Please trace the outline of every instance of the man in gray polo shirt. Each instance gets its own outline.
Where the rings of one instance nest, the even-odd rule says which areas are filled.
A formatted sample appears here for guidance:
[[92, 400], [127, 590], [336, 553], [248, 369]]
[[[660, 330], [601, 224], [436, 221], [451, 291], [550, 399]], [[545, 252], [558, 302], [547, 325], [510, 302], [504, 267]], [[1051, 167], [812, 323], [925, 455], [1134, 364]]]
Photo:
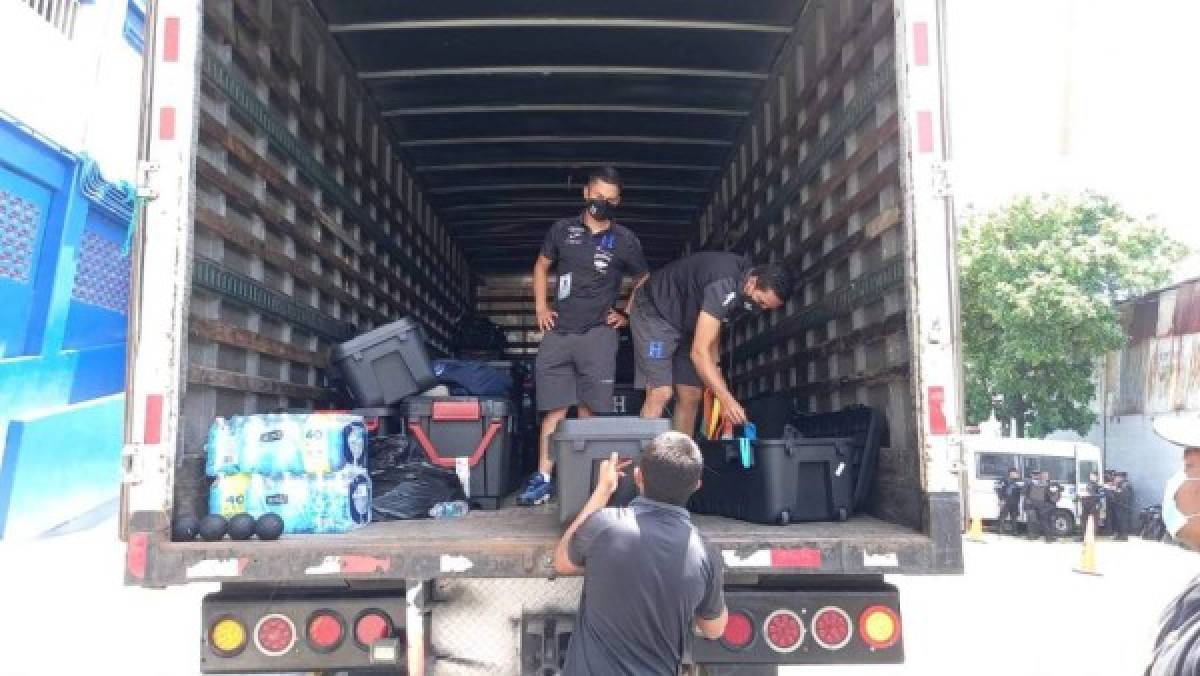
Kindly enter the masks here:
[[568, 575], [583, 572], [586, 578], [575, 630], [571, 638], [564, 673], [568, 676], [588, 675], [677, 676], [693, 631], [713, 641], [722, 635], [728, 617], [723, 595], [723, 564], [701, 538], [683, 505], [699, 486], [704, 461], [695, 443], [686, 435], [671, 431], [660, 435], [642, 455], [633, 477], [641, 495], [627, 508], [605, 508], [624, 469], [614, 453], [601, 467], [594, 493], [558, 543], [554, 560], [556, 572]]

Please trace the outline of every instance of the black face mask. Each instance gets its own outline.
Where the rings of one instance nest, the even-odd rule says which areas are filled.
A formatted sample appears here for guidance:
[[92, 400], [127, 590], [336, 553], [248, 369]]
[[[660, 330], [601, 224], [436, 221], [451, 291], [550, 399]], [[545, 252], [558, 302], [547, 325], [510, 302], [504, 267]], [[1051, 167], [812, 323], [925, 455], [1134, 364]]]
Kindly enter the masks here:
[[744, 293], [739, 293], [737, 301], [738, 302], [736, 315], [741, 316], [753, 316], [763, 313], [765, 310], [748, 295]]
[[589, 214], [594, 218], [601, 221], [610, 221], [614, 213], [617, 206], [601, 198], [586, 199], [586, 208]]

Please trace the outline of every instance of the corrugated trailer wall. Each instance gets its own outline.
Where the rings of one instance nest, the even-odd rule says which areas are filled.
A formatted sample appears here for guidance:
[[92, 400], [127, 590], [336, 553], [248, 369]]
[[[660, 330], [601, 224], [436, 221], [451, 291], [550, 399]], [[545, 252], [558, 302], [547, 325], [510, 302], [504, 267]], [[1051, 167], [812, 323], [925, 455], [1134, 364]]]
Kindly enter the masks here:
[[[196, 179], [193, 287], [191, 296], [182, 463], [202, 463], [204, 438], [214, 416], [311, 406], [326, 397], [322, 376], [331, 346], [353, 334], [404, 316], [416, 317], [426, 329], [432, 350], [446, 352], [454, 322], [471, 303], [469, 273], [463, 258], [395, 151], [390, 135], [357, 80], [305, 3], [288, 0], [209, 0], [204, 3], [204, 43]], [[199, 500], [204, 491], [182, 479], [203, 476], [203, 471], [178, 471], [177, 504]]]
[[811, 2], [799, 20], [800, 31], [782, 51], [757, 112], [749, 121], [702, 217], [693, 249], [733, 249], [752, 254], [756, 260], [786, 260], [798, 276], [798, 289], [784, 311], [744, 321], [735, 327], [731, 341], [733, 382], [738, 396], [747, 400], [771, 394], [793, 393], [801, 409], [820, 413], [862, 402], [888, 411], [891, 446], [883, 451], [871, 510], [880, 517], [919, 527], [923, 512], [911, 389], [904, 270], [904, 239], [899, 165], [900, 147], [894, 55], [895, 33], [892, 2]]
[[1200, 281], [1194, 280], [1145, 296], [1122, 307], [1122, 320], [1129, 338], [1129, 344], [1121, 350], [1108, 354], [1106, 365], [1106, 411], [1108, 416], [1153, 415], [1200, 410]]

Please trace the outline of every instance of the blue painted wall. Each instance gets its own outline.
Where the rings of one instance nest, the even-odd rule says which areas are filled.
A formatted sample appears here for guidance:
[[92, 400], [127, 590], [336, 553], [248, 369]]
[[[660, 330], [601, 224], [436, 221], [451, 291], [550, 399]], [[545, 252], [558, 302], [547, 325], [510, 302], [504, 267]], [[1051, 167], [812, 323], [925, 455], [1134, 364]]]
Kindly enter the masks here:
[[[30, 533], [30, 525], [44, 522], [39, 494], [72, 505], [76, 496], [89, 496], [84, 501], [117, 494], [122, 412], [114, 395], [124, 390], [126, 322], [129, 290], [129, 259], [122, 251], [132, 207], [131, 190], [103, 181], [95, 164], [42, 140], [9, 119], [0, 117], [0, 468], [0, 536]], [[65, 481], [63, 472], [79, 471], [79, 480]], [[94, 401], [108, 396], [103, 406]]]
[[8, 495], [8, 514], [5, 537], [11, 539], [34, 537], [116, 498], [121, 475], [119, 461], [122, 442], [124, 395], [119, 393], [83, 403], [30, 414], [24, 419], [9, 421], [6, 438], [6, 458], [0, 473], [0, 489]]

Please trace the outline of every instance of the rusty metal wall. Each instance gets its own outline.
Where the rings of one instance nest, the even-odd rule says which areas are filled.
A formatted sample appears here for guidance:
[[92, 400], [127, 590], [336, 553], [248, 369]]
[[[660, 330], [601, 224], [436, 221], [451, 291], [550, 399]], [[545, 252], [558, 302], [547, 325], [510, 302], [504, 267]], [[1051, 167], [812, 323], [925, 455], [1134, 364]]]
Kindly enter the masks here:
[[1124, 307], [1122, 313], [1130, 339], [1130, 345], [1107, 358], [1106, 381], [1110, 386], [1106, 408], [1108, 415], [1157, 414], [1200, 409], [1200, 280], [1191, 281], [1144, 297]]

